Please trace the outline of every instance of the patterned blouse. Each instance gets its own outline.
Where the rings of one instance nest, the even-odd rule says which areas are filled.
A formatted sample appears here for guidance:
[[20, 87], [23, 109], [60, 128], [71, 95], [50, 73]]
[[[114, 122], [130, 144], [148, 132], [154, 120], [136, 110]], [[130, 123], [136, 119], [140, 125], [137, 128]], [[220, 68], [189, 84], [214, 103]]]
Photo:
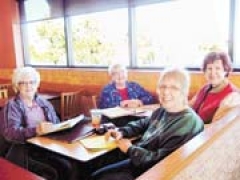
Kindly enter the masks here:
[[[122, 100], [121, 96], [115, 85], [115, 83], [111, 83], [106, 86], [103, 89], [101, 93], [99, 102], [98, 107], [102, 109], [107, 108], [115, 107], [120, 105], [120, 103]], [[142, 101], [144, 105], [145, 104], [150, 104], [154, 103], [152, 95], [148, 92], [142, 87], [138, 84], [134, 82], [127, 82], [126, 84], [128, 96], [129, 99], [138, 99]]]

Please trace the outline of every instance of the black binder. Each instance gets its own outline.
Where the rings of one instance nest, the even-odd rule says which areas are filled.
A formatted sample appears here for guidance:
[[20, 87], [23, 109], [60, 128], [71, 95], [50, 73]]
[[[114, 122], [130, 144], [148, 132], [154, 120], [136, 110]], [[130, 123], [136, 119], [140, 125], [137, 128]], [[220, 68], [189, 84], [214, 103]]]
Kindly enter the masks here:
[[95, 131], [95, 130], [92, 125], [90, 120], [89, 119], [86, 119], [82, 120], [72, 128], [57, 132], [52, 133], [47, 135], [46, 136], [50, 138], [71, 143], [80, 139], [84, 138], [84, 137], [92, 135]]

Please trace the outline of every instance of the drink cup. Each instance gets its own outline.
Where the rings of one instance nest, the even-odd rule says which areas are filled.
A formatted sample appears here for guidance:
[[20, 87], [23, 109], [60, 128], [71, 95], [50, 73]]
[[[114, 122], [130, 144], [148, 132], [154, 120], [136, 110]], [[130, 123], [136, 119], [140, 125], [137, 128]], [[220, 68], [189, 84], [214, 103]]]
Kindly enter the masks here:
[[102, 114], [101, 115], [101, 110], [97, 109], [94, 109], [90, 110], [92, 122], [91, 120], [92, 124], [92, 126], [97, 129], [100, 127]]

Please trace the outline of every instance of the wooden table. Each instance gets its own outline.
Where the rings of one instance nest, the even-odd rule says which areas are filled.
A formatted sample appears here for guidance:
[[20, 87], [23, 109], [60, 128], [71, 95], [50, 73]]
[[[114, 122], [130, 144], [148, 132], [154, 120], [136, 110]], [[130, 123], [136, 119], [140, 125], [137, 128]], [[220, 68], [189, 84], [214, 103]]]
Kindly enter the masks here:
[[104, 149], [96, 151], [92, 151], [85, 148], [80, 142], [81, 141], [77, 141], [73, 143], [69, 143], [57, 140], [51, 139], [47, 137], [41, 136], [37, 136], [39, 137], [30, 138], [32, 139], [27, 140], [27, 142], [35, 145], [40, 147], [60, 154], [64, 156], [66, 156], [72, 158], [81, 162], [86, 162], [91, 160], [108, 152], [112, 150], [110, 149]]
[[[104, 149], [96, 151], [92, 151], [83, 147], [83, 145], [78, 141], [71, 143], [69, 143], [53, 139], [48, 138], [50, 137], [42, 136], [37, 136], [39, 137], [34, 137], [30, 139], [27, 140], [28, 143], [32, 144], [59, 154], [72, 158], [81, 162], [86, 162], [91, 160], [108, 152], [112, 150], [113, 149]], [[146, 106], [151, 108], [156, 107], [156, 105], [154, 106]]]
[[0, 158], [0, 179], [3, 180], [43, 180], [45, 179], [41, 177], [34, 174], [33, 173], [26, 170], [6, 160], [2, 158]]

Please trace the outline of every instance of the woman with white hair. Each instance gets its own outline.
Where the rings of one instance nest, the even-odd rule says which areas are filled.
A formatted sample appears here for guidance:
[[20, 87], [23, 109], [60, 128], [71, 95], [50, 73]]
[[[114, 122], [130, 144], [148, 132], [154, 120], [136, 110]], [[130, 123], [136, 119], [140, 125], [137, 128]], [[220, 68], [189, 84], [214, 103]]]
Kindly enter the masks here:
[[[106, 135], [107, 140], [110, 136], [114, 137], [119, 148], [116, 152], [109, 156], [105, 156], [101, 164], [93, 163], [98, 170], [91, 175], [90, 180], [111, 180], [109, 179], [119, 180], [123, 179], [128, 180], [132, 180], [161, 160], [171, 153], [203, 130], [203, 123], [199, 116], [188, 106], [189, 76], [185, 70], [176, 68], [171, 68], [165, 70], [161, 75], [157, 87], [157, 91], [161, 107], [154, 111], [151, 117], [128, 123], [127, 125], [118, 129], [109, 129]], [[132, 143], [131, 138], [141, 136], [141, 139], [136, 144]]]
[[129, 82], [128, 79], [127, 71], [126, 67], [120, 64], [114, 64], [109, 67], [108, 72], [111, 79], [111, 81], [108, 85], [104, 87], [100, 96], [99, 105], [98, 105], [101, 109], [105, 108], [109, 108], [118, 106], [125, 107], [137, 107], [141, 106], [145, 104], [152, 104], [153, 102], [153, 98], [151, 94], [138, 84], [134, 82]]
[[[40, 82], [40, 75], [34, 68], [30, 67], [23, 67], [15, 69], [12, 77], [12, 81], [13, 87], [16, 93], [16, 96], [8, 101], [2, 111], [4, 119], [1, 125], [2, 132], [1, 133], [6, 140], [10, 145], [10, 147], [5, 157], [11, 161], [21, 166], [25, 166], [26, 155], [31, 155], [30, 156], [38, 159], [44, 163], [53, 166], [54, 168], [57, 167], [57, 171], [63, 179], [69, 179], [69, 175], [70, 163], [66, 160], [44, 151], [40, 151], [36, 148], [29, 148], [27, 144], [25, 144], [26, 140], [32, 137], [43, 134], [48, 131], [52, 124], [59, 123], [60, 121], [51, 103], [41, 97], [37, 94], [37, 90], [39, 86]], [[28, 153], [26, 154], [26, 147], [28, 149]]]
[[6, 106], [5, 111], [5, 126], [4, 135], [8, 140], [15, 141], [23, 142], [29, 138], [37, 135], [44, 134], [48, 127], [52, 123], [59, 123], [60, 121], [56, 114], [54, 109], [50, 102], [42, 98], [37, 94], [37, 90], [39, 86], [40, 82], [40, 75], [34, 68], [30, 67], [22, 67], [15, 70], [12, 77], [12, 82], [13, 86], [16, 96], [10, 100]]

